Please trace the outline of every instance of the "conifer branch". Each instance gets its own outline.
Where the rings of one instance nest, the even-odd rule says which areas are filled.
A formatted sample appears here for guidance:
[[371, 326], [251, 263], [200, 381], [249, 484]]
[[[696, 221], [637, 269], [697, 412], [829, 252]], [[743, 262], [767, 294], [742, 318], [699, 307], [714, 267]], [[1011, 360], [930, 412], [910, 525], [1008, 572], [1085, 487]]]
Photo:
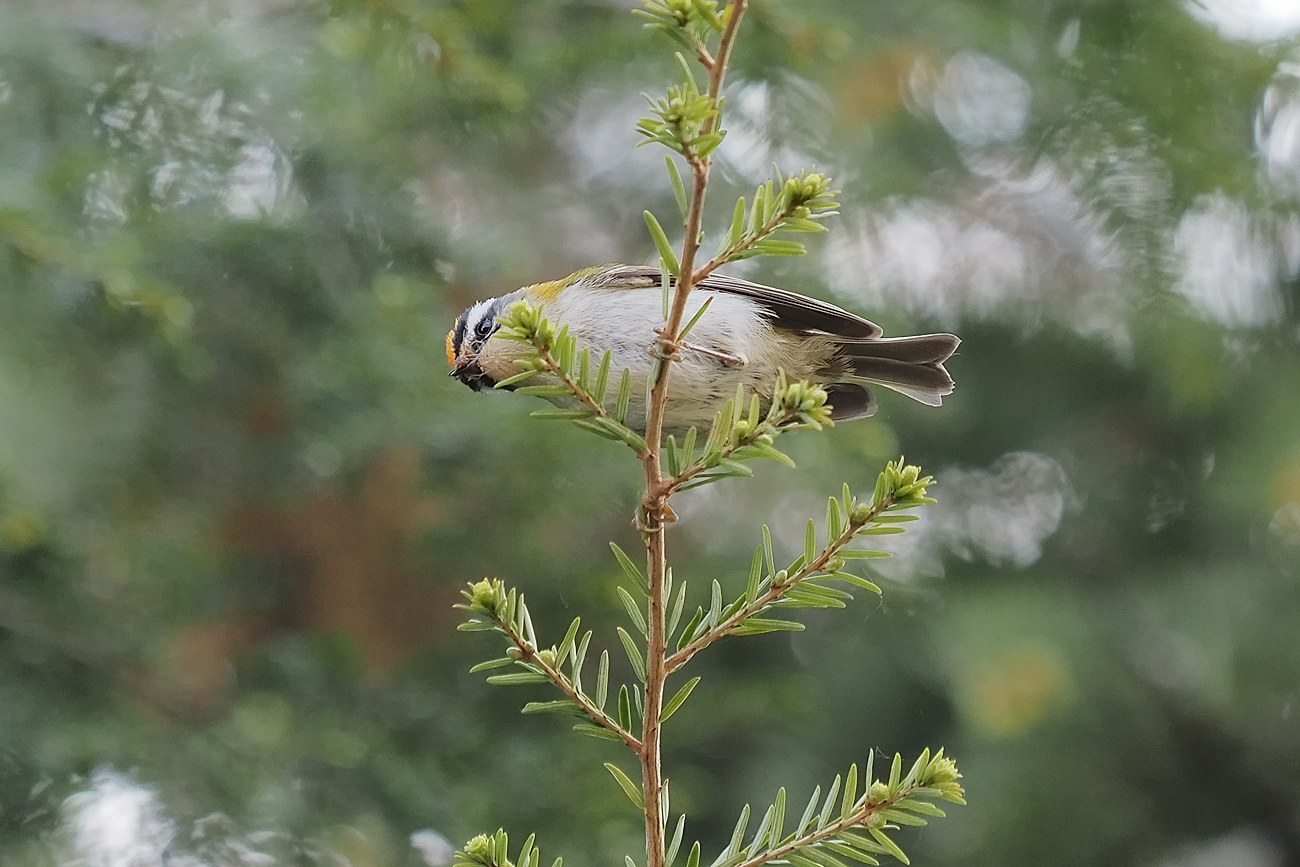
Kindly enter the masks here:
[[827, 567], [841, 550], [864, 528], [873, 523], [878, 516], [894, 505], [892, 494], [853, 518], [840, 535], [828, 543], [813, 560], [806, 563], [794, 573], [783, 578], [781, 573], [776, 574], [764, 592], [688, 643], [668, 658], [667, 665], [669, 673], [677, 671], [702, 649], [740, 627], [743, 622], [767, 609], [790, 590], [811, 577], [829, 571]]
[[[457, 628], [466, 631], [494, 630], [506, 637], [513, 646], [507, 656], [475, 666], [474, 671], [486, 670], [511, 664], [523, 668], [524, 672], [488, 676], [488, 682], [503, 685], [533, 683], [548, 680], [565, 694], [573, 709], [582, 712], [596, 725], [610, 732], [639, 755], [642, 750], [642, 742], [604, 711], [600, 702], [594, 701], [578, 685], [582, 664], [578, 653], [572, 652], [576, 635], [576, 623], [559, 648], [539, 648], [533, 633], [530, 616], [522, 596], [507, 590], [499, 579], [483, 580], [472, 584], [462, 594], [468, 602], [454, 606], [475, 616]], [[566, 677], [560, 668], [566, 658], [571, 660], [574, 678]], [[571, 708], [556, 705], [535, 707], [535, 712], [567, 710]]]

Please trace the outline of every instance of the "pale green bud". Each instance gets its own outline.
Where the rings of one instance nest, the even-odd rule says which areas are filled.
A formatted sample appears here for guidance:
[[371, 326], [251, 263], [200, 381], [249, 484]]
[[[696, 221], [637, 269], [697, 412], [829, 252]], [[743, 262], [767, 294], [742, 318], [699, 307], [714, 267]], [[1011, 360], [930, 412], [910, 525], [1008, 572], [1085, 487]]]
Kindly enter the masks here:
[[931, 763], [928, 769], [927, 784], [938, 784], [954, 782], [962, 777], [954, 761], [940, 753]]
[[497, 608], [497, 600], [498, 596], [497, 589], [489, 579], [484, 579], [471, 585], [471, 603], [474, 608], [495, 615]]
[[486, 835], [481, 834], [476, 836], [466, 843], [464, 851], [468, 855], [477, 861], [486, 862], [490, 859], [492, 848], [492, 844], [490, 838]]

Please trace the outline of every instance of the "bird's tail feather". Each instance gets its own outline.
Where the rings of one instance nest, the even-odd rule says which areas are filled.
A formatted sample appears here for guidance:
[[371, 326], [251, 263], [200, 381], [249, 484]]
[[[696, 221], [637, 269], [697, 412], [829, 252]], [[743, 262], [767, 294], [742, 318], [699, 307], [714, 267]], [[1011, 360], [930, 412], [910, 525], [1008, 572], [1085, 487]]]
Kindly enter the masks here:
[[953, 392], [953, 381], [943, 364], [955, 351], [961, 342], [952, 334], [931, 334], [905, 338], [849, 339], [839, 342], [840, 357], [849, 364], [849, 381], [860, 380], [885, 386], [925, 404], [935, 406], [941, 405], [942, 397]]
[[869, 417], [875, 414], [877, 408], [874, 396], [870, 390], [861, 384], [853, 383], [832, 383], [824, 386], [828, 396], [828, 403], [832, 408], [831, 416], [834, 421], [847, 421]]

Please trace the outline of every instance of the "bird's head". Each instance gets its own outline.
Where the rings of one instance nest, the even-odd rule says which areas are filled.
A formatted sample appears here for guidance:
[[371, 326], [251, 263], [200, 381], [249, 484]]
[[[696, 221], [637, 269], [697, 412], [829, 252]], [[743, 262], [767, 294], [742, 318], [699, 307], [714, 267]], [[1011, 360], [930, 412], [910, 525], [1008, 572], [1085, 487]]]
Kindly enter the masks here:
[[503, 297], [479, 301], [461, 313], [446, 338], [446, 351], [451, 370], [450, 375], [476, 391], [494, 386], [496, 381], [485, 369], [483, 354], [488, 342], [500, 327], [497, 318], [508, 305], [507, 299]]
[[611, 265], [580, 270], [562, 279], [529, 285], [501, 296], [477, 302], [463, 312], [446, 338], [446, 349], [451, 375], [476, 391], [494, 387], [498, 382], [520, 372], [514, 361], [528, 354], [518, 343], [494, 337], [500, 326], [498, 319], [516, 301], [525, 299], [538, 306], [547, 306], [553, 303], [564, 290], [582, 281], [597, 277], [609, 270]]

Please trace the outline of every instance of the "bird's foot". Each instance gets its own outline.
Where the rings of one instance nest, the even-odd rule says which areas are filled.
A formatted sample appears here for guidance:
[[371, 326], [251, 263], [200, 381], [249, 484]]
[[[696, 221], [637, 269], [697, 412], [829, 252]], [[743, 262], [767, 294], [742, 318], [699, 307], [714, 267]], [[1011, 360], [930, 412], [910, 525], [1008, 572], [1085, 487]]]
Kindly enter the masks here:
[[712, 349], [689, 343], [682, 343], [683, 348], [721, 361], [729, 367], [738, 368], [746, 366], [748, 362], [747, 356], [739, 353], [734, 354]]

